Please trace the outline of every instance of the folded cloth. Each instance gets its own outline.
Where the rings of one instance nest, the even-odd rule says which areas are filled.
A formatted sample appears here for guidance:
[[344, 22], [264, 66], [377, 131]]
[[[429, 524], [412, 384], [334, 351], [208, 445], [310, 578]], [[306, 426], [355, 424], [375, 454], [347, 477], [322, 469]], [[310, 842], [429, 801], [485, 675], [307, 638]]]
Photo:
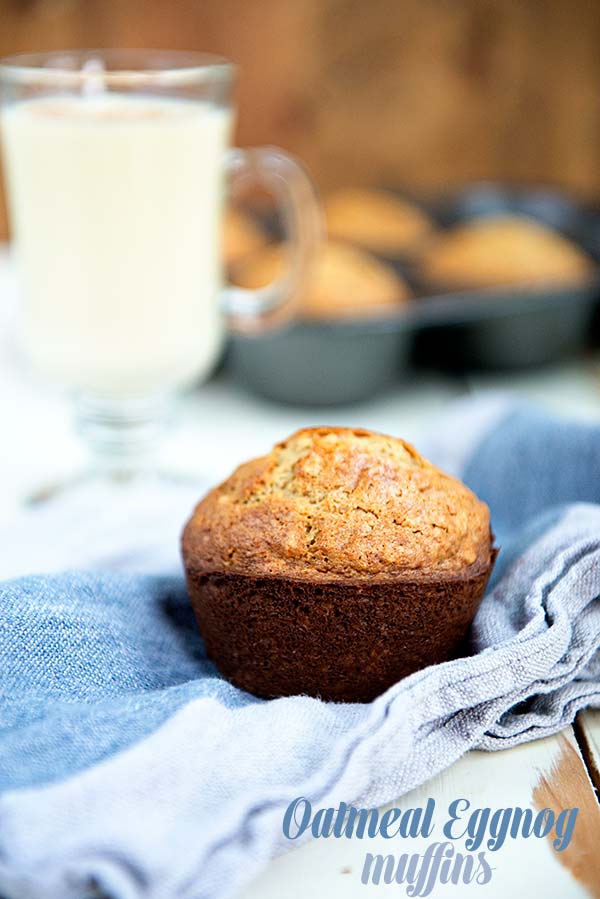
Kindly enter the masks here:
[[[343, 801], [369, 807], [393, 800], [451, 764], [470, 748], [498, 749], [559, 731], [583, 706], [600, 704], [600, 518], [600, 426], [557, 422], [534, 410], [490, 400], [456, 409], [437, 429], [428, 451], [460, 475], [489, 503], [502, 554], [472, 630], [473, 655], [428, 668], [398, 683], [371, 704], [328, 704], [305, 696], [261, 701], [224, 682], [206, 658], [189, 609], [181, 576], [100, 571], [20, 578], [0, 586], [0, 893], [9, 898], [87, 899], [106, 895], [115, 899], [213, 899], [235, 895], [283, 845], [283, 810], [296, 796], [308, 797], [316, 808], [334, 806]], [[0, 543], [10, 555], [10, 533]]]

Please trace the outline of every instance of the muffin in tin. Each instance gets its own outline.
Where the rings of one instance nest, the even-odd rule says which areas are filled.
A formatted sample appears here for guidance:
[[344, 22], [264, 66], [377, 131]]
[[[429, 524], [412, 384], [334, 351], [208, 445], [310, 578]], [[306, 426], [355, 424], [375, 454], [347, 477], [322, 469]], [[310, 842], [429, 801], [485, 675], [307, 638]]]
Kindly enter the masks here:
[[299, 431], [263, 457], [245, 463], [198, 504], [183, 533], [182, 549], [190, 598], [208, 654], [224, 675], [239, 687], [264, 698], [304, 693], [335, 701], [370, 701], [402, 677], [430, 664], [446, 660], [459, 651], [484, 592], [496, 556], [487, 506], [459, 481], [441, 472], [402, 440], [359, 429], [321, 427]]
[[[406, 283], [392, 268], [365, 251], [337, 241], [328, 241], [322, 246], [313, 266], [309, 272], [297, 298], [297, 310], [299, 316], [310, 319], [353, 318], [368, 317], [393, 313], [410, 303], [410, 291]], [[263, 248], [242, 261], [233, 271], [233, 279], [235, 283], [248, 288], [256, 288], [273, 281], [283, 271], [287, 249], [284, 245], [278, 244]]]
[[474, 289], [493, 287], [539, 285], [545, 283], [552, 285], [577, 283], [589, 277], [595, 268], [592, 260], [568, 238], [532, 219], [517, 215], [500, 215], [474, 219], [456, 225], [440, 235], [428, 245], [419, 261], [417, 273], [423, 283], [433, 288]]
[[411, 257], [434, 232], [435, 228], [433, 220], [421, 207], [404, 198], [389, 192], [372, 188], [346, 187], [332, 192], [325, 199], [324, 205], [328, 233], [332, 238], [349, 242], [381, 256], [390, 258]]

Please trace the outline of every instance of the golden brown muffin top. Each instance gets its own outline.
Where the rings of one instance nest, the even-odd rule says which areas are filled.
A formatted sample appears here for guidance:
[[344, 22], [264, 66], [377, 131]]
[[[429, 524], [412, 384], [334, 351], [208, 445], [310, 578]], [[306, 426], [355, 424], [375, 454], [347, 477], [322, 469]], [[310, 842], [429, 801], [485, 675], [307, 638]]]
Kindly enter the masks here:
[[491, 547], [489, 509], [464, 484], [438, 470], [405, 441], [360, 429], [319, 427], [301, 430], [275, 447], [269, 455], [242, 464], [225, 482], [211, 491], [197, 506], [183, 533], [183, 554], [187, 567], [199, 572], [223, 571], [256, 576], [272, 575], [312, 581], [349, 580], [431, 579], [462, 575], [468, 568], [489, 565]]
[[593, 266], [586, 254], [564, 236], [526, 217], [511, 215], [505, 215], [473, 220], [456, 226], [434, 241], [423, 254], [420, 267], [421, 276], [431, 284], [476, 288], [509, 285], [547, 283], [567, 283], [583, 279], [591, 273]]
[[[389, 313], [407, 304], [410, 298], [409, 288], [393, 269], [362, 250], [336, 241], [329, 241], [322, 246], [314, 264], [298, 297], [299, 313], [308, 318], [341, 318], [362, 317]], [[233, 281], [243, 287], [256, 288], [268, 283], [280, 275], [285, 263], [286, 246], [280, 244], [264, 248], [246, 259], [233, 270]]]
[[329, 194], [324, 203], [327, 229], [331, 237], [347, 241], [382, 255], [393, 257], [412, 253], [434, 230], [434, 224], [428, 215], [414, 203], [388, 192], [369, 188], [348, 187], [339, 189]]

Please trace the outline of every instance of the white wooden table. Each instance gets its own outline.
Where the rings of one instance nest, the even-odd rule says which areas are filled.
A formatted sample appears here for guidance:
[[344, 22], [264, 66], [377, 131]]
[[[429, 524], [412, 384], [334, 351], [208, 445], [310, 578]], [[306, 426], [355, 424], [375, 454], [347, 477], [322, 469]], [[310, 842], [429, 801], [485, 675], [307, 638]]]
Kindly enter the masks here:
[[[547, 840], [509, 841], [494, 856], [495, 873], [487, 886], [437, 886], [431, 897], [462, 896], [471, 891], [491, 897], [540, 897], [551, 899], [600, 895], [600, 808], [594, 788], [600, 789], [600, 713], [588, 712], [562, 734], [492, 755], [473, 751], [441, 775], [394, 803], [405, 809], [423, 804], [430, 795], [441, 809], [452, 799], [463, 795], [476, 806], [505, 807], [534, 805], [577, 806], [580, 811], [571, 848], [556, 854]], [[498, 377], [482, 376], [460, 381], [431, 376], [413, 381], [368, 404], [347, 409], [299, 410], [268, 405], [248, 396], [222, 376], [182, 401], [177, 420], [165, 447], [164, 461], [174, 467], [215, 480], [225, 476], [241, 460], [266, 451], [276, 441], [300, 426], [322, 423], [360, 425], [416, 440], [434, 414], [452, 397], [489, 388], [509, 389], [562, 413], [600, 421], [600, 359], [526, 375]], [[14, 301], [13, 275], [6, 250], [0, 247], [0, 406], [3, 424], [0, 473], [0, 518], [9, 519], [31, 491], [39, 485], [68, 477], [81, 464], [81, 449], [71, 426], [67, 399], [37, 383], [17, 362], [11, 324]], [[302, 899], [308, 896], [350, 899], [392, 891], [397, 895], [406, 895], [404, 886], [364, 886], [359, 879], [365, 852], [390, 853], [389, 841], [375, 840], [314, 840], [276, 860], [244, 895], [243, 899]]]

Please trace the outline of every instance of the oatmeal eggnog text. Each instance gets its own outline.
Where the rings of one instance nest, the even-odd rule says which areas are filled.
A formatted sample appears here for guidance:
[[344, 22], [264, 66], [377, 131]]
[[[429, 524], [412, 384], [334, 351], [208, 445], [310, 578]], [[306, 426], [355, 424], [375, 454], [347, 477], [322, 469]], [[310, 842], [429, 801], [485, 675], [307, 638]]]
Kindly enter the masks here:
[[548, 807], [537, 811], [530, 808], [512, 807], [506, 808], [474, 807], [467, 798], [457, 798], [450, 803], [441, 820], [436, 821], [436, 802], [430, 797], [423, 807], [402, 809], [393, 807], [383, 810], [354, 807], [343, 802], [336, 807], [314, 809], [308, 799], [299, 796], [288, 805], [283, 820], [283, 835], [290, 840], [296, 840], [304, 835], [316, 838], [382, 838], [386, 840], [430, 839], [435, 834], [436, 842], [430, 842], [422, 853], [394, 855], [366, 854], [361, 875], [362, 883], [406, 884], [406, 894], [412, 897], [429, 895], [436, 882], [487, 884], [494, 870], [485, 852], [495, 853], [510, 839], [548, 838], [557, 853], [566, 850], [571, 842], [579, 808], [566, 808], [557, 813]]

